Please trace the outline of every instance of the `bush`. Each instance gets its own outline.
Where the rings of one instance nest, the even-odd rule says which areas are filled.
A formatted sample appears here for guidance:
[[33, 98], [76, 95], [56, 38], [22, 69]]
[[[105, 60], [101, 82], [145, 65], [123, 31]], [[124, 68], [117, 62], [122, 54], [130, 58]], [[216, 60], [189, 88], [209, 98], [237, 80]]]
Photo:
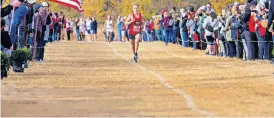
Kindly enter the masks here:
[[9, 69], [10, 64], [9, 63], [9, 58], [6, 54], [2, 52], [1, 55], [1, 78], [6, 77], [7, 77], [7, 73]]
[[22, 48], [22, 49], [27, 55], [27, 60], [31, 60], [32, 57], [31, 52], [28, 48]]
[[274, 47], [272, 51], [272, 55], [274, 58]]
[[16, 63], [22, 63], [28, 60], [28, 56], [27, 52], [23, 49], [19, 49], [14, 51], [13, 50], [11, 57], [12, 55], [12, 60]]

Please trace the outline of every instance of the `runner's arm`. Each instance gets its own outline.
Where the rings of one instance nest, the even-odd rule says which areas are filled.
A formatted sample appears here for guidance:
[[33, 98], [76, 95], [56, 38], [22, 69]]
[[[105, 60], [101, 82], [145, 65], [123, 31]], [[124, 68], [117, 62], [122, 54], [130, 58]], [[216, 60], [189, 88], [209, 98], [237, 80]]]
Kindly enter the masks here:
[[130, 25], [133, 21], [132, 20], [133, 18], [132, 17], [134, 16], [130, 15], [129, 15], [126, 20], [125, 25]]

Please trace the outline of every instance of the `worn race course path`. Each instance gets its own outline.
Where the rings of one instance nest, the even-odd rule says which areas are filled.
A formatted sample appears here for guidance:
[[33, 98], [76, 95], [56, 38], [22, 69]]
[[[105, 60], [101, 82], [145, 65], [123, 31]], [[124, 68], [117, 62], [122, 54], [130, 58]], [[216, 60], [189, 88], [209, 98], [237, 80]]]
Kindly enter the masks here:
[[102, 42], [92, 43], [80, 42], [60, 42], [58, 43], [48, 44], [46, 48], [45, 59], [43, 63], [32, 62], [29, 68], [25, 69], [25, 73], [17, 73], [9, 72], [9, 78], [2, 81], [2, 116], [22, 116], [26, 117], [35, 116], [97, 116], [274, 116], [274, 77], [272, 73], [274, 72], [274, 67], [267, 62], [260, 61], [244, 62], [238, 59], [234, 59], [206, 56], [200, 51], [195, 51], [174, 45], [165, 46], [160, 42], [141, 43], [138, 64], [133, 63], [133, 58], [129, 43], [119, 43], [115, 42], [110, 44]]

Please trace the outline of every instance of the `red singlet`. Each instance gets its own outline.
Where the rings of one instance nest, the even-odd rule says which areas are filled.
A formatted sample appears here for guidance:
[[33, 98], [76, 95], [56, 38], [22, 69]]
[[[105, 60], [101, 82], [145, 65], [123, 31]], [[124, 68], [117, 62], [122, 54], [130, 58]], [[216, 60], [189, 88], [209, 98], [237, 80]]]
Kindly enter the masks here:
[[134, 19], [133, 23], [130, 24], [130, 29], [129, 34], [134, 35], [139, 34], [137, 33], [141, 33], [142, 17], [140, 13], [139, 12], [139, 16], [137, 19], [136, 17], [133, 12], [132, 16], [133, 14], [133, 21]]

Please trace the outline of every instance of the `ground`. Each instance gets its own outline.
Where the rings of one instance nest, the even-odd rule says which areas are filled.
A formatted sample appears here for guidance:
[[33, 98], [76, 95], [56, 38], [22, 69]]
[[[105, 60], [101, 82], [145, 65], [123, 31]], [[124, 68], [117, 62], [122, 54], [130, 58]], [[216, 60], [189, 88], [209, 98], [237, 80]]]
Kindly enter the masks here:
[[46, 47], [45, 60], [43, 63], [31, 62], [29, 68], [25, 69], [25, 73], [19, 73], [9, 72], [9, 78], [2, 80], [2, 116], [22, 116], [26, 117], [35, 116], [108, 116], [274, 116], [274, 78], [273, 74], [274, 70], [273, 66], [267, 62], [259, 61], [245, 62], [239, 59], [235, 59], [207, 56], [202, 52], [184, 48], [174, 45], [165, 46], [162, 42], [141, 42], [139, 55], [140, 59], [137, 64], [133, 63], [133, 56], [129, 43], [119, 43], [115, 42], [110, 44], [100, 41], [93, 43], [70, 41], [72, 42], [62, 42], [50, 44]]

